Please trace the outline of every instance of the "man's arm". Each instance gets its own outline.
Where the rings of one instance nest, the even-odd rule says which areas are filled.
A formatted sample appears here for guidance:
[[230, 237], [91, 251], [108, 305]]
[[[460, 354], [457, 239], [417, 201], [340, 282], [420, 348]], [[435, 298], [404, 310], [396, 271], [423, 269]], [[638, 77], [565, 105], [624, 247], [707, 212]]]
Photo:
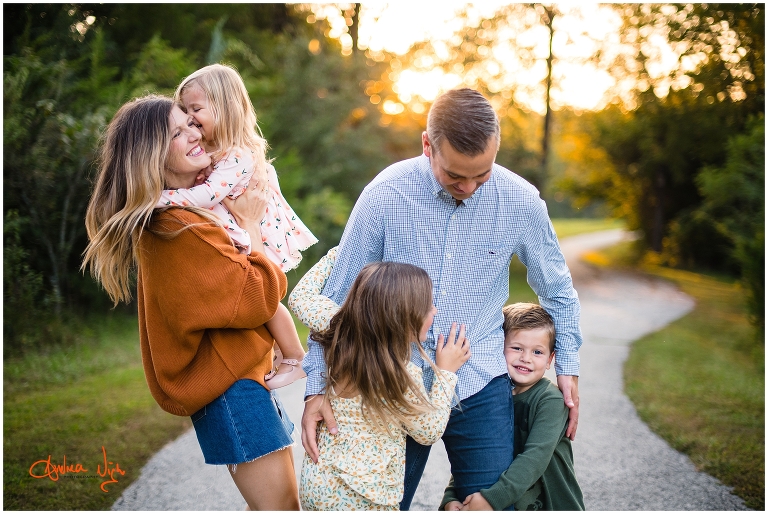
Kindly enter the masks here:
[[581, 330], [579, 325], [580, 307], [578, 296], [573, 286], [570, 272], [567, 266], [543, 201], [539, 199], [533, 206], [528, 227], [523, 235], [516, 253], [528, 271], [528, 282], [538, 296], [540, 304], [553, 318], [556, 329], [556, 355], [555, 369], [558, 376], [558, 386], [561, 390], [566, 404], [570, 408], [568, 437], [573, 440], [577, 429], [579, 401], [578, 392], [579, 358], [578, 351], [582, 342]]

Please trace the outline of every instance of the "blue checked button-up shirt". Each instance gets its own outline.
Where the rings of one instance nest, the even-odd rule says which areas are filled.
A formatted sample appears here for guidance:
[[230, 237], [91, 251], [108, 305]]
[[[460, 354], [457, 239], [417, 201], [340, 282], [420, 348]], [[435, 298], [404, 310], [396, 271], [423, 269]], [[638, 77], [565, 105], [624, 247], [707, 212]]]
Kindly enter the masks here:
[[[578, 298], [543, 201], [533, 186], [504, 167], [494, 164], [490, 179], [469, 198], [459, 204], [436, 182], [427, 157], [423, 155], [390, 166], [380, 173], [362, 192], [350, 216], [341, 240], [335, 265], [322, 293], [338, 304], [343, 303], [354, 279], [365, 264], [377, 261], [411, 262], [427, 271], [433, 282], [433, 301], [438, 310], [423, 349], [433, 359], [438, 334], [448, 335], [452, 322], [466, 325], [473, 356], [458, 371], [457, 396], [462, 400], [478, 392], [494, 378], [507, 372], [503, 349], [504, 341], [502, 308], [509, 298], [509, 263], [515, 253], [526, 266], [528, 282], [538, 296], [540, 303], [553, 317], [556, 327], [556, 373], [577, 376], [579, 372], [579, 349], [582, 341], [579, 323], [580, 307]], [[308, 375], [306, 396], [323, 392], [325, 365], [321, 347], [310, 338], [303, 366]], [[423, 369], [425, 383], [429, 388], [434, 373], [415, 350], [411, 361]]]

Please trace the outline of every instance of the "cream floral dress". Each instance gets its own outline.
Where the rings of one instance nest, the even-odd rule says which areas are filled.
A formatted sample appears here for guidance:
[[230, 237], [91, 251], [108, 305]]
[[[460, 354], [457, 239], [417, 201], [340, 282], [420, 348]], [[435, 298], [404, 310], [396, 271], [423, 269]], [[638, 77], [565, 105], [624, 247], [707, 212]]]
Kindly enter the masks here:
[[[456, 374], [443, 370], [434, 382], [428, 399], [436, 409], [411, 418], [400, 426], [389, 425], [391, 435], [366, 421], [361, 410], [361, 397], [348, 398], [332, 397], [331, 403], [339, 430], [336, 436], [331, 436], [325, 425], [321, 424], [318, 431], [319, 460], [316, 465], [305, 452], [299, 486], [300, 503], [304, 510], [397, 510], [403, 494], [406, 434], [425, 446], [433, 444], [441, 437], [447, 424], [457, 379]], [[324, 329], [339, 307], [334, 302], [320, 294], [335, 262], [336, 252], [334, 247], [303, 277], [290, 296], [289, 305], [298, 318], [313, 330]], [[420, 384], [422, 394], [426, 395], [423, 385], [421, 369], [409, 362], [407, 368], [415, 383]], [[417, 395], [410, 391], [407, 396], [413, 403], [418, 403]]]

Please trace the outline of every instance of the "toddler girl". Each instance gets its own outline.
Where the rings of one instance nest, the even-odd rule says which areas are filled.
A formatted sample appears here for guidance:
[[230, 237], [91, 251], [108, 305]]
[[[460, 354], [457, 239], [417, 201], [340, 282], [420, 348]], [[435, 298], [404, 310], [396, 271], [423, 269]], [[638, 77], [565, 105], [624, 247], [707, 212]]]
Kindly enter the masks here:
[[322, 346], [327, 364], [326, 397], [332, 407], [339, 431], [332, 437], [324, 424], [320, 426], [318, 434], [319, 459], [316, 465], [305, 453], [300, 480], [300, 501], [304, 510], [397, 510], [403, 494], [406, 433], [422, 444], [433, 444], [442, 434], [449, 418], [457, 377], [455, 373], [470, 356], [469, 343], [465, 341], [463, 326], [457, 340], [455, 323], [446, 342], [441, 334], [438, 339], [436, 353], [435, 379], [429, 395], [424, 388], [421, 369], [409, 361], [412, 349], [417, 347], [425, 361], [430, 362], [421, 345], [411, 343], [426, 340], [436, 309], [432, 304], [432, 283], [426, 271], [410, 264], [387, 262], [370, 263], [362, 269], [352, 286], [345, 302], [340, 308], [320, 294], [335, 259], [336, 248], [332, 250], [305, 275], [291, 294], [290, 303], [292, 309], [312, 330], [312, 338]]
[[[255, 113], [243, 81], [239, 74], [229, 66], [214, 64], [198, 70], [182, 81], [176, 92], [176, 101], [183, 105], [201, 131], [206, 149], [196, 148], [190, 152], [212, 152], [214, 169], [203, 183], [188, 189], [165, 190], [155, 207], [162, 208], [173, 206], [195, 206], [209, 209], [218, 215], [235, 246], [243, 253], [250, 254], [252, 244], [263, 244], [266, 256], [285, 271], [295, 268], [301, 260], [301, 252], [318, 241], [291, 209], [281, 194], [275, 170], [265, 159], [267, 143], [259, 133]], [[266, 377], [268, 386], [272, 389], [285, 386], [306, 375], [301, 368], [304, 352], [290, 314], [285, 306], [280, 303], [276, 314], [266, 325], [276, 342], [279, 350], [276, 354], [277, 366]], [[221, 202], [226, 197], [235, 198], [243, 192], [252, 178], [270, 191], [266, 214], [261, 223], [262, 241], [251, 241], [248, 233], [237, 225], [233, 217]], [[281, 370], [279, 364], [287, 365]]]

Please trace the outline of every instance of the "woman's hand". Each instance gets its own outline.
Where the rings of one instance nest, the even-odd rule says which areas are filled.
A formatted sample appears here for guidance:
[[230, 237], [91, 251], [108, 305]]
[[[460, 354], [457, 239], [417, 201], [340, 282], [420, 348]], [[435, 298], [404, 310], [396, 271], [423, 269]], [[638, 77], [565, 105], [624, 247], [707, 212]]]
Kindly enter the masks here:
[[456, 330], [456, 323], [453, 323], [448, 336], [448, 340], [444, 342], [444, 336], [440, 334], [437, 341], [435, 362], [438, 368], [449, 371], [456, 372], [471, 356], [469, 340], [465, 338], [465, 324], [461, 325], [457, 337]]
[[236, 222], [243, 228], [247, 225], [254, 223], [259, 224], [263, 219], [266, 211], [269, 194], [268, 184], [256, 182], [254, 186], [253, 182], [240, 196], [233, 200], [227, 196], [222, 202], [234, 217]]
[[239, 226], [248, 232], [252, 240], [251, 249], [260, 253], [264, 253], [261, 230], [260, 226], [266, 212], [269, 190], [266, 181], [262, 182], [252, 180], [248, 187], [243, 193], [234, 200], [227, 196], [222, 202], [232, 215]]

